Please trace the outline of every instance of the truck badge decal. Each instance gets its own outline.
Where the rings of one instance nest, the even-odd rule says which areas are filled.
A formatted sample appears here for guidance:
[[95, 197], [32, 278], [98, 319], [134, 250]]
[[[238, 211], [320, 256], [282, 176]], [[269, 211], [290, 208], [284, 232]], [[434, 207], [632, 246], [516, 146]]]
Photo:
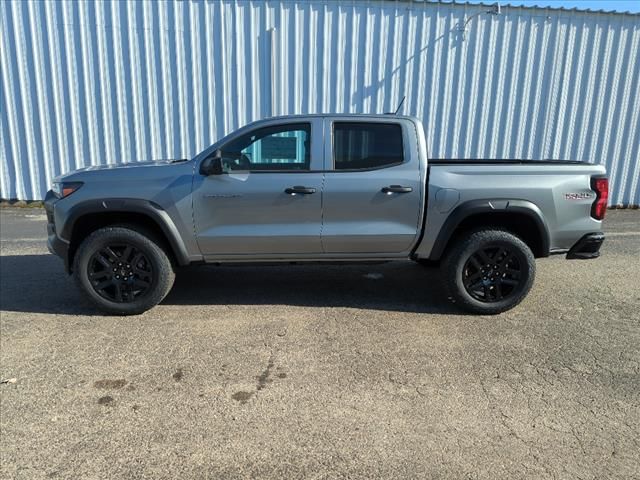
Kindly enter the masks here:
[[565, 193], [564, 196], [565, 200], [583, 200], [592, 199], [593, 197], [593, 193], [582, 192], [580, 193]]

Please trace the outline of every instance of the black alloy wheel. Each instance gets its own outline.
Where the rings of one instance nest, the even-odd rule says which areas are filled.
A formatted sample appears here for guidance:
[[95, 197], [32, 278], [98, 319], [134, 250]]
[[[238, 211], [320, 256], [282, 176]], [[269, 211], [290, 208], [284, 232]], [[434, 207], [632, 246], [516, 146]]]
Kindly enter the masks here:
[[109, 244], [96, 251], [89, 260], [87, 268], [88, 277], [93, 288], [100, 296], [112, 302], [123, 303], [131, 302], [147, 294], [153, 284], [153, 266], [146, 254], [134, 245], [126, 244]]
[[481, 302], [490, 303], [501, 301], [517, 291], [520, 284], [521, 272], [521, 266], [517, 256], [511, 249], [504, 247], [491, 246], [478, 249], [469, 258], [463, 267], [463, 283], [466, 290], [473, 298]]

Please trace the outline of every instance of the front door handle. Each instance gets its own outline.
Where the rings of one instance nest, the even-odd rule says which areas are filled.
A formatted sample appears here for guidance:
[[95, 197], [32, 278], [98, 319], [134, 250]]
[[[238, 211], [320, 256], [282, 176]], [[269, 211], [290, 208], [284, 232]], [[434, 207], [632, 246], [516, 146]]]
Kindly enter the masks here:
[[398, 185], [389, 185], [391, 186], [384, 187], [380, 190], [385, 194], [400, 193], [409, 193], [413, 191], [412, 187], [406, 187]]
[[295, 187], [290, 187], [285, 189], [284, 192], [287, 194], [291, 195], [304, 194], [302, 195], [312, 194], [316, 192], [316, 189], [311, 187], [297, 186], [293, 186]]

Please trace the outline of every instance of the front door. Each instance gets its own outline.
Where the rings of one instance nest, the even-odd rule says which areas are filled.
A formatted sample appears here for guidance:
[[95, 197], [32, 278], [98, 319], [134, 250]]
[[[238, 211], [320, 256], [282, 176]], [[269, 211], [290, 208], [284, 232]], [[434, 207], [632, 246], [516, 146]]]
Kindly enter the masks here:
[[205, 258], [212, 259], [247, 255], [271, 257], [281, 255], [316, 254], [321, 252], [321, 202], [323, 175], [322, 171], [322, 144], [314, 145], [315, 138], [321, 139], [322, 120], [318, 118], [292, 123], [273, 122], [238, 135], [219, 147], [222, 153], [223, 174], [204, 176], [196, 174], [193, 193], [195, 227], [198, 244]]

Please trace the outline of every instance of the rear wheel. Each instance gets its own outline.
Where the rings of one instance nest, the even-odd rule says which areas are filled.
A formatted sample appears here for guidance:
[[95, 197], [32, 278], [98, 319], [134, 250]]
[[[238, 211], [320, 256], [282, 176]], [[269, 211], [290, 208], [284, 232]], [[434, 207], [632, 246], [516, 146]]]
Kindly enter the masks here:
[[444, 282], [450, 299], [467, 311], [483, 314], [497, 314], [513, 308], [525, 298], [533, 283], [535, 275], [535, 259], [529, 247], [518, 237], [508, 232], [499, 230], [481, 230], [473, 232], [453, 245], [445, 257], [442, 265], [445, 278]]
[[163, 249], [154, 241], [152, 236], [129, 227], [105, 227], [90, 234], [79, 247], [74, 260], [74, 276], [80, 287], [99, 308], [110, 313], [127, 315], [141, 313], [158, 304], [166, 295], [172, 287], [174, 279], [174, 272], [170, 261]]

